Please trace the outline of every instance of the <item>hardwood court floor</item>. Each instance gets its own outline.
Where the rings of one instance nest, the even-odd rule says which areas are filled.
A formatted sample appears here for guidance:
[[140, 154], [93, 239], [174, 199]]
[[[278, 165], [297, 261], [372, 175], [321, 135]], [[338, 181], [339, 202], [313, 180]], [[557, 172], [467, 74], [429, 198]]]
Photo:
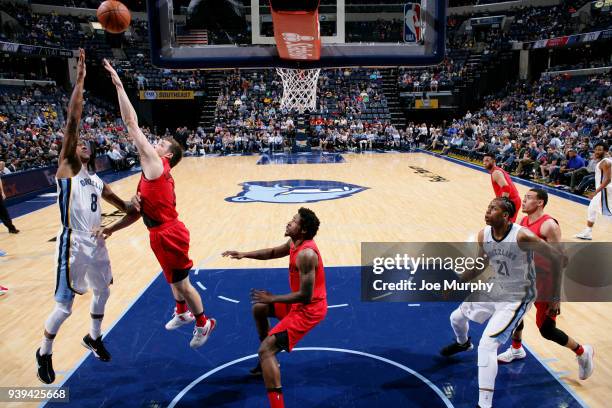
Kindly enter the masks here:
[[[345, 155], [346, 162], [337, 164], [255, 165], [259, 157], [187, 158], [173, 172], [180, 216], [191, 232], [191, 254], [196, 266], [210, 268], [282, 267], [287, 265], [286, 259], [265, 262], [250, 260], [235, 261], [222, 258], [219, 254], [226, 249], [249, 250], [283, 243], [284, 226], [302, 204], [235, 203], [224, 200], [241, 192], [243, 182], [300, 179], [331, 180], [360, 185], [369, 189], [341, 199], [305, 204], [316, 212], [322, 222], [317, 241], [327, 266], [360, 265], [360, 243], [366, 241], [466, 241], [484, 226], [484, 212], [493, 195], [488, 174], [424, 154], [391, 154]], [[0, 386], [39, 386], [35, 371], [34, 353], [39, 344], [45, 319], [52, 308], [55, 282], [53, 238], [59, 227], [58, 209], [54, 205], [18, 218], [17, 223], [22, 232], [16, 237], [0, 232], [0, 248], [9, 254], [0, 259], [0, 283], [10, 288], [10, 293], [0, 299]], [[525, 341], [555, 371], [565, 373], [560, 376], [590, 407], [607, 407], [612, 396], [612, 365], [607, 357], [612, 355], [611, 322], [612, 303], [574, 303], [564, 305], [557, 324], [582, 343], [593, 344], [596, 350], [595, 373], [587, 382], [577, 381], [577, 367], [573, 353], [540, 338], [531, 312], [526, 322]], [[115, 277], [103, 327], [106, 331], [159, 272], [159, 267], [149, 247], [147, 230], [141, 222], [110, 237], [107, 242]], [[54, 365], [57, 372], [57, 384], [86, 353], [79, 340], [88, 332], [90, 294], [76, 299], [71, 318], [63, 325], [54, 346]], [[551, 195], [547, 211], [559, 221], [566, 240], [573, 241], [572, 235], [584, 227], [586, 206]], [[127, 200], [134, 192], [140, 176], [135, 175], [112, 184], [112, 189]], [[612, 226], [599, 222], [594, 231], [595, 240], [612, 241]], [[521, 195], [527, 191], [527, 187], [518, 185]], [[435, 175], [447, 180], [433, 182]], [[102, 211], [111, 212], [109, 206], [105, 204]]]

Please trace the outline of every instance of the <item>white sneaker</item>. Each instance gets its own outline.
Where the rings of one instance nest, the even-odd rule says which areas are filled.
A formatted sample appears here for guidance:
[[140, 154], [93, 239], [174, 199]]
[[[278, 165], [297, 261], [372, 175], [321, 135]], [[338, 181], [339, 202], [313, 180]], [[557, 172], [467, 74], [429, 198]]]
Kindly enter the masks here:
[[524, 359], [527, 355], [522, 345], [519, 349], [517, 349], [510, 347], [504, 352], [498, 355], [497, 358], [498, 362], [507, 364], [515, 360]]
[[201, 327], [196, 326], [193, 333], [193, 337], [190, 343], [190, 348], [196, 348], [200, 347], [205, 344], [213, 330], [215, 329], [216, 325], [216, 320], [213, 318], [209, 318], [206, 323], [205, 326]]
[[594, 367], [593, 361], [594, 355], [594, 348], [589, 345], [583, 345], [584, 352], [581, 356], [577, 356], [577, 360], [579, 367], [579, 376], [580, 380], [584, 380], [588, 379], [591, 375], [593, 371]]
[[193, 322], [195, 319], [193, 315], [190, 311], [181, 314], [177, 314], [175, 309], [172, 319], [166, 323], [165, 328], [168, 330], [173, 330], [178, 328], [186, 324]]
[[592, 230], [588, 228], [585, 228], [583, 231], [575, 235], [575, 239], [576, 238], [584, 240], [592, 240]]

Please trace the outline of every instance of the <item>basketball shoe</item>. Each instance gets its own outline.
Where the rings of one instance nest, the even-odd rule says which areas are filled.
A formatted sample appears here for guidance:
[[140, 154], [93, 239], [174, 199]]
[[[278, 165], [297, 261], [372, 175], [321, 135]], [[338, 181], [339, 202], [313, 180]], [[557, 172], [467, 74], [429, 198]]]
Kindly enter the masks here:
[[95, 357], [99, 359], [100, 361], [107, 362], [111, 360], [111, 355], [106, 349], [104, 345], [102, 340], [102, 336], [95, 340], [91, 338], [92, 337], [88, 334], [82, 339], [82, 345], [92, 351]]
[[4, 287], [0, 285], [0, 296], [1, 296], [7, 293], [8, 292], [8, 288]]
[[196, 348], [200, 347], [205, 344], [213, 330], [215, 329], [216, 325], [216, 320], [213, 318], [209, 318], [204, 326], [200, 327], [196, 326], [194, 330], [192, 339], [190, 342], [190, 348]]
[[589, 378], [593, 371], [594, 366], [593, 362], [594, 352], [594, 348], [590, 345], [583, 345], [584, 352], [581, 356], [577, 356], [577, 360], [579, 367], [579, 377], [581, 380], [585, 380]]
[[52, 363], [52, 354], [40, 355], [40, 348], [36, 350], [37, 372], [37, 376], [42, 383], [47, 384], [52, 384], [55, 380], [55, 374]]
[[473, 349], [473, 345], [471, 342], [471, 338], [470, 336], [465, 344], [460, 344], [455, 341], [442, 349], [441, 348], [440, 354], [447, 357], [451, 356], [460, 352], [468, 351]]
[[498, 355], [497, 358], [498, 362], [503, 363], [509, 363], [515, 360], [524, 359], [527, 355], [523, 347], [517, 349], [510, 347], [504, 352]]
[[575, 235], [575, 239], [576, 238], [584, 240], [592, 240], [592, 229], [590, 228], [585, 228], [584, 230], [579, 233]]
[[181, 314], [177, 314], [175, 309], [172, 319], [167, 322], [165, 326], [166, 330], [173, 330], [178, 328], [186, 324], [193, 322], [195, 319], [193, 315], [190, 311]]

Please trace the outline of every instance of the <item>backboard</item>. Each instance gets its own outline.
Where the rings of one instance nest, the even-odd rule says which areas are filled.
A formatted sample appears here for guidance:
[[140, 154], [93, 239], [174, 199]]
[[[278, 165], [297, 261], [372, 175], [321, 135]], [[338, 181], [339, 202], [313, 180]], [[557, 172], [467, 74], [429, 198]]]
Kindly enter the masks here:
[[[293, 33], [291, 20], [287, 20], [282, 32], [273, 12], [268, 0], [147, 0], [153, 64], [159, 67], [181, 69], [266, 68], [278, 67], [307, 69], [326, 67], [376, 67], [426, 65], [439, 63], [444, 57], [446, 0], [413, 0], [409, 2], [394, 0], [321, 0], [317, 10], [317, 0], [272, 0], [276, 11], [281, 7], [290, 14], [303, 5], [315, 4], [316, 14], [312, 30], [320, 37], [310, 37]], [[320, 46], [318, 54], [309, 53], [303, 40], [314, 39]], [[282, 50], [277, 46], [280, 38], [285, 40], [293, 53], [281, 59]]]

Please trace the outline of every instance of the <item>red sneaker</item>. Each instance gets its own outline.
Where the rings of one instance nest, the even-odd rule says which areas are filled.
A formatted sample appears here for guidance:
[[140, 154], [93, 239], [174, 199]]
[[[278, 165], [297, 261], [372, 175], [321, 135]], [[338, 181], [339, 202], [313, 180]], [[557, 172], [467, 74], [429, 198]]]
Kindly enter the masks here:
[[0, 285], [0, 296], [1, 296], [8, 292], [8, 288], [4, 287]]

